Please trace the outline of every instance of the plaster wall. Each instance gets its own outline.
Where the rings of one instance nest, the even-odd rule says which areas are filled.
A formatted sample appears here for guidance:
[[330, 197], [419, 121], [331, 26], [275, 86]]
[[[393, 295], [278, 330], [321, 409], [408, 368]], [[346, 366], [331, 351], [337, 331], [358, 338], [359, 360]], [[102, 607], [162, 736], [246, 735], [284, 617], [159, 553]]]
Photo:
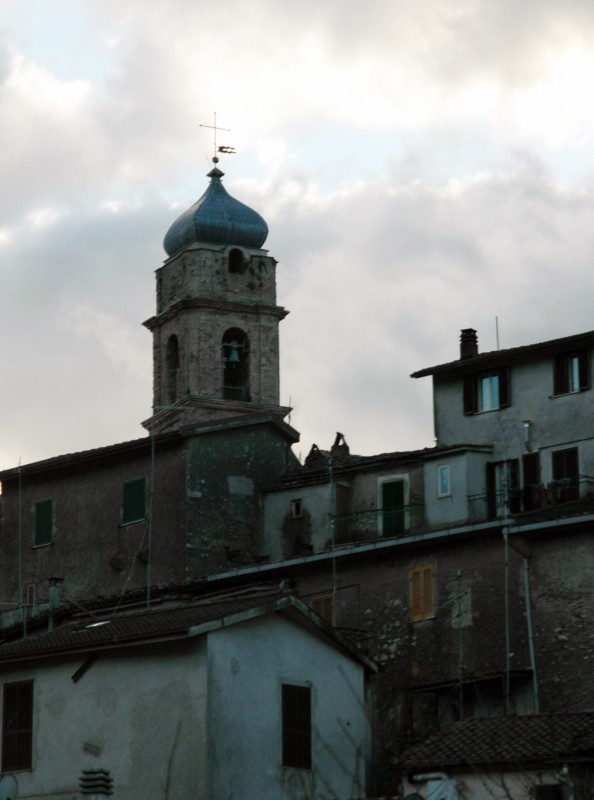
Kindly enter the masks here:
[[[352, 470], [341, 472], [337, 470], [333, 487], [328, 480], [311, 484], [296, 480], [290, 488], [280, 488], [267, 491], [263, 499], [266, 552], [273, 558], [289, 557], [300, 554], [300, 546], [305, 545], [315, 553], [328, 549], [332, 542], [332, 517], [335, 508], [337, 513], [334, 531], [334, 542], [339, 545], [355, 542], [371, 541], [382, 536], [381, 485], [383, 481], [400, 480], [405, 481], [406, 529], [413, 531], [418, 529], [424, 524], [423, 503], [423, 467], [416, 463], [388, 466], [373, 470]], [[296, 520], [293, 516], [291, 502], [295, 500], [301, 500], [302, 516]], [[337, 498], [342, 490], [348, 498], [348, 509], [342, 509]]]
[[122, 800], [160, 800], [164, 797], [174, 800], [206, 800], [206, 750], [207, 664], [204, 641], [133, 649], [112, 655], [104, 653], [75, 684], [71, 678], [86, 656], [37, 663], [10, 669], [4, 666], [0, 672], [2, 683], [33, 679], [34, 692], [33, 749], [33, 770], [16, 773], [20, 797], [35, 800], [51, 796], [57, 800], [70, 800], [79, 794], [78, 781], [84, 769], [107, 769], [113, 779], [114, 796]]
[[[17, 478], [3, 481], [2, 520], [0, 547], [0, 598], [3, 603], [19, 604], [17, 560], [21, 541], [22, 585], [36, 584], [39, 599], [47, 598], [48, 579], [54, 575], [64, 578], [63, 593], [72, 600], [112, 595], [146, 585], [148, 518], [127, 525], [122, 522], [123, 485], [127, 481], [141, 477], [146, 478], [146, 501], [148, 510], [151, 467], [150, 443], [147, 437], [146, 444], [130, 452], [117, 451], [81, 464], [65, 465], [59, 468], [41, 470], [33, 474], [23, 470], [20, 486]], [[154, 478], [155, 484], [152, 526], [152, 579], [154, 583], [183, 581], [185, 557], [184, 488], [185, 460], [183, 440], [173, 445], [156, 445]], [[35, 503], [48, 499], [53, 500], [53, 527], [52, 544], [34, 547]]]
[[591, 421], [594, 411], [594, 393], [593, 389], [571, 394], [553, 396], [553, 358], [511, 365], [509, 372], [510, 406], [502, 409], [469, 415], [463, 414], [463, 385], [462, 376], [456, 378], [435, 376], [434, 383], [435, 430], [439, 446], [464, 442], [494, 445], [493, 461], [519, 457], [527, 452], [523, 422], [530, 419], [530, 446], [535, 450], [557, 446], [571, 446], [576, 442], [584, 442], [587, 452], [586, 461], [589, 469], [594, 462], [591, 443], [585, 441], [591, 439]]
[[[484, 517], [484, 508], [469, 498], [485, 492], [486, 463], [491, 459], [490, 453], [468, 452], [440, 455], [424, 463], [425, 509], [426, 520], [430, 527], [444, 527], [457, 523], [461, 524]], [[438, 494], [438, 469], [440, 465], [450, 465], [450, 494], [441, 498]]]
[[[279, 800], [346, 800], [365, 796], [366, 769], [369, 756], [370, 731], [365, 702], [364, 674], [361, 665], [342, 655], [330, 644], [310, 634], [296, 624], [271, 616], [250, 621], [240, 627], [219, 630], [209, 636], [208, 650], [209, 698], [209, 756], [210, 800], [228, 796], [241, 800], [263, 797]], [[312, 770], [291, 769], [282, 766], [281, 690], [283, 682], [311, 687], [312, 707]], [[250, 741], [255, 747], [245, 746]]]

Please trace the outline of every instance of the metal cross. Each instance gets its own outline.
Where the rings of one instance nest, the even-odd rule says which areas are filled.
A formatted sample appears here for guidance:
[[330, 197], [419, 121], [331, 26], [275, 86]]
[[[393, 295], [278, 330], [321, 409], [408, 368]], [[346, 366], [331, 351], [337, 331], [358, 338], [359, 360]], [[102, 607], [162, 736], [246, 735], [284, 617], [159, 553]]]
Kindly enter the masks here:
[[200, 127], [203, 127], [213, 129], [214, 149], [213, 161], [216, 163], [218, 161], [217, 152], [231, 153], [235, 152], [234, 148], [223, 146], [217, 147], [217, 131], [220, 130], [229, 132], [231, 130], [218, 126], [217, 125], [217, 115], [215, 110], [214, 115], [214, 125], [200, 124]]

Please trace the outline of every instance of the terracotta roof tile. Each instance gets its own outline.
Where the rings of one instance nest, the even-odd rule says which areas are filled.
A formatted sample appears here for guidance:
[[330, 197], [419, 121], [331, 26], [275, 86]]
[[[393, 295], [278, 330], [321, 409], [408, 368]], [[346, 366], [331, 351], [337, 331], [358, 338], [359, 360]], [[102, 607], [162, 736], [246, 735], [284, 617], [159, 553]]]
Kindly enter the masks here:
[[594, 759], [594, 712], [584, 712], [483, 718], [473, 718], [456, 723], [448, 730], [435, 734], [405, 752], [398, 763], [406, 769], [435, 768], [470, 765], [517, 764], [537, 761], [554, 762], [560, 759], [585, 758]]

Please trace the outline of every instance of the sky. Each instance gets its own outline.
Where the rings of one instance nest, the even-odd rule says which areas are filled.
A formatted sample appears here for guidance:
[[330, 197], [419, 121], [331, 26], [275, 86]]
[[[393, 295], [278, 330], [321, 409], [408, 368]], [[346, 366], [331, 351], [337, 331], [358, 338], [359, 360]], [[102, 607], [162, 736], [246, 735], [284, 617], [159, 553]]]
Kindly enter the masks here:
[[227, 191], [265, 216], [270, 232], [265, 246], [277, 260], [278, 303], [292, 312], [281, 324], [281, 403], [293, 406], [290, 423], [302, 433], [295, 452], [304, 458], [313, 442], [326, 449], [340, 430], [355, 453], [367, 454], [420, 448], [433, 445], [431, 379], [411, 380], [411, 372], [457, 358], [460, 329], [477, 328], [481, 352], [500, 347], [513, 347], [593, 329], [594, 195], [594, 5], [588, 0], [369, 0], [0, 0], [0, 468], [143, 436], [152, 401], [151, 336], [142, 324], [155, 310], [154, 273], [165, 258], [161, 240], [173, 220], [205, 191], [213, 144], [210, 125], [216, 110], [220, 143], [238, 151], [221, 159]]

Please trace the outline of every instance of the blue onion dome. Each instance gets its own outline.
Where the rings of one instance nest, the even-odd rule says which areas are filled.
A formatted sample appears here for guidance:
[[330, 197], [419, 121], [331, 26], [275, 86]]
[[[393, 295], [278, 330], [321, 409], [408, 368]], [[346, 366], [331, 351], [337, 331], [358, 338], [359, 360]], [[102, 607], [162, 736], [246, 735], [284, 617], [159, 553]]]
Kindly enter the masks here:
[[172, 224], [164, 238], [164, 248], [169, 257], [193, 242], [202, 242], [258, 248], [262, 246], [268, 234], [268, 228], [265, 221], [258, 213], [229, 195], [221, 182], [224, 173], [215, 166], [208, 174], [211, 180], [205, 192], [195, 204], [186, 211]]

